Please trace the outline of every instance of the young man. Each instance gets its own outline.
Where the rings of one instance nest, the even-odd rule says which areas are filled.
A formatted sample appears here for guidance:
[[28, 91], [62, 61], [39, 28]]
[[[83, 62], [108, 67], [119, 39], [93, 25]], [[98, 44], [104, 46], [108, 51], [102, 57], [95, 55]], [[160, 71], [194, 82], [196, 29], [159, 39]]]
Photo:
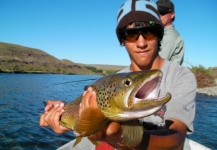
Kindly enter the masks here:
[[[113, 147], [119, 149], [147, 149], [154, 150], [173, 149], [177, 150], [186, 149], [190, 149], [187, 140], [186, 135], [193, 132], [193, 122], [195, 115], [195, 104], [196, 88], [197, 88], [195, 76], [186, 68], [175, 63], [165, 60], [158, 55], [159, 44], [163, 36], [163, 25], [160, 19], [156, 4], [149, 0], [127, 0], [121, 7], [118, 14], [118, 22], [116, 32], [121, 45], [125, 46], [130, 58], [131, 62], [130, 66], [119, 72], [126, 72], [146, 70], [159, 69], [163, 72], [163, 76], [160, 87], [159, 94], [160, 97], [164, 95], [169, 91], [172, 95], [172, 99], [161, 109], [152, 115], [139, 120], [144, 126], [145, 130], [143, 134], [143, 139], [141, 143], [134, 147], [127, 147], [122, 142], [121, 124], [116, 122], [111, 122], [100, 132], [88, 138], [94, 140], [104, 141]], [[62, 133], [68, 130], [60, 126], [59, 119], [63, 111], [63, 104], [59, 101], [49, 101], [45, 109], [45, 113], [42, 114], [40, 118], [40, 126], [49, 126], [57, 133]], [[97, 107], [96, 94], [90, 87], [83, 95], [83, 98], [80, 107], [79, 114], [88, 107]]]
[[184, 57], [184, 42], [182, 38], [178, 32], [175, 28], [173, 24], [175, 17], [174, 4], [169, 0], [158, 0], [157, 2], [158, 10], [160, 14], [161, 21], [163, 22], [164, 28], [164, 34], [163, 38], [161, 42], [161, 46], [159, 52], [159, 53], [161, 57], [170, 61], [173, 61], [181, 65], [183, 63]]

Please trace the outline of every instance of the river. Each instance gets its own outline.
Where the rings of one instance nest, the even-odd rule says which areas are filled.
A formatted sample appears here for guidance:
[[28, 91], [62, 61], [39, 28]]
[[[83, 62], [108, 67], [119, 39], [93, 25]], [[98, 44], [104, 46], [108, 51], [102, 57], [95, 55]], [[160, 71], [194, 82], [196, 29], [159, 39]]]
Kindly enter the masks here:
[[[71, 132], [60, 135], [53, 132], [50, 128], [40, 127], [38, 123], [40, 114], [43, 112], [44, 107], [43, 102], [50, 99], [70, 101], [80, 95], [83, 91], [83, 87], [92, 83], [93, 79], [97, 79], [101, 76], [81, 75], [68, 75], [46, 74], [14, 74], [0, 73], [0, 117], [1, 121], [0, 126], [0, 150], [39, 150], [56, 149], [74, 138]], [[195, 122], [195, 132], [190, 138], [212, 149], [217, 148], [217, 97], [211, 97], [201, 94], [197, 94], [196, 104], [197, 102], [197, 110]]]

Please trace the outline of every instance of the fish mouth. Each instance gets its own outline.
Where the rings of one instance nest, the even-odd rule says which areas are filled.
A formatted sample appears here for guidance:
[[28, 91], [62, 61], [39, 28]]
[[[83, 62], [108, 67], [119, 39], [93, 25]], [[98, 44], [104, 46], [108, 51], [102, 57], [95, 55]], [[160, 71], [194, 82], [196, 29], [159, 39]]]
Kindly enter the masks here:
[[134, 100], [133, 99], [134, 103], [134, 104], [145, 100], [150, 100], [158, 98], [159, 91], [159, 87], [161, 82], [162, 76], [161, 74], [157, 74], [159, 75], [154, 75], [149, 78], [148, 80], [144, 81], [136, 91], [135, 93]]
[[162, 73], [158, 72], [146, 79], [138, 86], [134, 86], [129, 93], [130, 93], [126, 98], [128, 101], [126, 106], [125, 104], [125, 109], [120, 113], [116, 116], [115, 115], [114, 119], [119, 120], [123, 120], [123, 121], [141, 118], [147, 116], [148, 116], [154, 113], [158, 110], [166, 103], [171, 100], [171, 95], [168, 91], [165, 96], [161, 97], [159, 97], [159, 89], [162, 78]]

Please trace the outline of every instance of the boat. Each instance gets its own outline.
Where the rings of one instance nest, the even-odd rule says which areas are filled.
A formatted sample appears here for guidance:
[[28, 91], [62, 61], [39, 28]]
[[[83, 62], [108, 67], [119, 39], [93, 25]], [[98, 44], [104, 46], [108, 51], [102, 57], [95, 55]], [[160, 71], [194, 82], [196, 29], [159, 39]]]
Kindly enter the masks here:
[[211, 149], [193, 140], [189, 139], [189, 144], [191, 148], [191, 150], [211, 150]]
[[[83, 138], [81, 142], [75, 146], [73, 147], [75, 140], [69, 142], [62, 146], [57, 149], [58, 150], [97, 150], [95, 146], [96, 145], [93, 145], [86, 137], [84, 138]], [[191, 139], [188, 139], [191, 150], [211, 150], [211, 149]], [[111, 148], [107, 147], [105, 148], [102, 149], [104, 150], [112, 150]]]

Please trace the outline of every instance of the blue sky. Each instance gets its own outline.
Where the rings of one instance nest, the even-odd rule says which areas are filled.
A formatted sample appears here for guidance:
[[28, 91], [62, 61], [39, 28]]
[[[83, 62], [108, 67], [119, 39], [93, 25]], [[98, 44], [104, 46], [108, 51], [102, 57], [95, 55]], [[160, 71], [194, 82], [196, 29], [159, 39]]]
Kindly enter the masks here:
[[[11, 43], [42, 50], [59, 59], [67, 59], [76, 63], [93, 64], [126, 65], [125, 66], [130, 64], [127, 52], [126, 52], [125, 48], [120, 46], [115, 33], [117, 12], [121, 5], [126, 0], [87, 0], [83, 1], [79, 0], [0, 0], [0, 16], [1, 20], [0, 27], [0, 42]], [[195, 66], [202, 65], [207, 68], [217, 66], [217, 23], [216, 19], [217, 11], [217, 0], [211, 0], [207, 1], [201, 0], [196, 1], [182, 0], [171, 0], [174, 2], [176, 14], [175, 26], [182, 36], [185, 42], [185, 55], [184, 66], [194, 65]]]

